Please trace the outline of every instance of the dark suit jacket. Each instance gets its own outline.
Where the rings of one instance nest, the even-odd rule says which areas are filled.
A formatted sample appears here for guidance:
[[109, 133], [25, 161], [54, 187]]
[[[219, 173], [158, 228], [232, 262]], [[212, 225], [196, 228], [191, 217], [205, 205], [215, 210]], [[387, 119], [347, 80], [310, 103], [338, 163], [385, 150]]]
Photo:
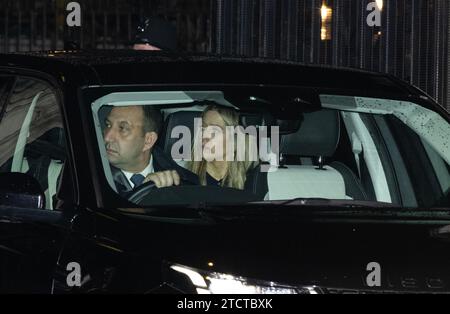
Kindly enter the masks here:
[[[170, 157], [165, 154], [163, 150], [156, 146], [152, 150], [153, 165], [154, 171], [158, 172], [170, 170], [176, 170], [180, 176], [182, 183], [197, 185], [199, 184], [198, 176], [184, 168], [180, 166]], [[128, 180], [123, 172], [119, 169], [111, 165], [111, 169], [113, 177], [115, 183], [117, 188], [117, 192], [122, 196], [126, 196], [130, 194], [133, 190]]]

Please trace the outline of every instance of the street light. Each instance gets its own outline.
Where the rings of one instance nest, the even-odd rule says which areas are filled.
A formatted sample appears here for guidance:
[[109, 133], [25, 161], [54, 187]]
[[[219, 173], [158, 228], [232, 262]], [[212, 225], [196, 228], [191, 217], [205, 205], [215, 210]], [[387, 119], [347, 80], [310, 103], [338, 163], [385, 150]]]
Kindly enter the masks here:
[[321, 13], [322, 21], [323, 23], [329, 21], [327, 20], [331, 19], [332, 13], [332, 9], [328, 7], [324, 4], [323, 4], [321, 8]]
[[381, 11], [382, 11], [384, 3], [383, 4], [383, 0], [376, 0], [376, 4], [380, 12]]
[[321, 40], [330, 40], [331, 38], [331, 27], [332, 13], [332, 9], [323, 4], [321, 8], [321, 23], [322, 21], [321, 30]]

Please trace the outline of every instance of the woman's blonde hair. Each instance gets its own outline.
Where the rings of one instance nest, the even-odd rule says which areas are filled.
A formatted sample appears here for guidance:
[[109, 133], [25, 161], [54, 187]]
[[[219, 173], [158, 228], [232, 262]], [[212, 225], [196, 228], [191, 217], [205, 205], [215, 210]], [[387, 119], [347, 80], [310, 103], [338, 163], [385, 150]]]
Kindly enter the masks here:
[[[249, 136], [245, 134], [245, 143], [246, 149], [245, 160], [243, 161], [233, 160], [235, 161], [228, 161], [227, 171], [222, 181], [222, 186], [237, 189], [243, 190], [245, 185], [247, 172], [257, 166], [257, 161], [249, 161], [249, 152], [248, 154], [250, 143]], [[239, 124], [239, 115], [237, 111], [232, 108], [230, 108], [214, 104], [207, 107], [202, 114], [202, 120], [208, 111], [215, 111], [220, 115], [225, 123], [225, 127], [237, 127]], [[206, 175], [207, 173], [207, 161], [203, 159], [202, 161], [193, 161], [188, 164], [188, 168], [193, 172], [198, 175], [201, 185], [207, 185]], [[235, 140], [234, 146], [235, 158], [236, 159], [236, 152], [237, 144]]]

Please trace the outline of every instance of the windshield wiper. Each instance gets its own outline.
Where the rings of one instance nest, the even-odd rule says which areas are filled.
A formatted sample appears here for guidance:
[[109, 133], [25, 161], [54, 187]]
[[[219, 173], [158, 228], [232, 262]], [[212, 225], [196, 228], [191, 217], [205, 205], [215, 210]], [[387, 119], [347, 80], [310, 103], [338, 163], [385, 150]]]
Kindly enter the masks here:
[[[365, 201], [336, 200], [313, 198], [297, 198], [292, 200], [255, 202], [232, 204], [222, 204], [200, 203], [189, 207], [201, 213], [207, 215], [213, 215], [215, 218], [220, 217], [225, 220], [231, 220], [240, 218], [251, 215], [294, 214], [306, 214], [316, 212], [320, 212], [324, 213], [324, 211], [336, 213], [340, 210], [350, 213], [350, 211], [359, 210], [379, 210], [380, 208], [389, 209], [399, 209], [391, 204], [377, 202]], [[303, 209], [299, 211], [299, 207]]]
[[397, 208], [399, 207], [389, 203], [378, 202], [374, 201], [345, 200], [334, 200], [319, 198], [295, 198], [290, 200], [284, 201], [267, 201], [259, 204], [267, 204], [281, 206], [315, 206], [337, 207], [356, 208]]
[[392, 204], [379, 202], [369, 201], [339, 200], [334, 200], [318, 198], [296, 198], [291, 200], [251, 202], [245, 203], [209, 203], [203, 202], [189, 206], [189, 208], [199, 211], [211, 211], [215, 213], [224, 212], [228, 214], [229, 216], [247, 214], [250, 212], [259, 212], [262, 210], [276, 210], [278, 213], [284, 206], [283, 212], [288, 212], [287, 207], [297, 211], [297, 207], [308, 208], [312, 210], [317, 210], [317, 208], [332, 209], [340, 208], [344, 210], [361, 209], [381, 209], [379, 208], [396, 210], [402, 208]]

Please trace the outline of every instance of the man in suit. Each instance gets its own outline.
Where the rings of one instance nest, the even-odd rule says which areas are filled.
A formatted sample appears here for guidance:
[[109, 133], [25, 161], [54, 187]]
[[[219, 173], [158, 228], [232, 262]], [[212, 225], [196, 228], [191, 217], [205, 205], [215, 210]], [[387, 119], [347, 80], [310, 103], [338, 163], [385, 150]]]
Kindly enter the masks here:
[[113, 108], [107, 117], [105, 123], [105, 128], [103, 133], [108, 159], [110, 163], [115, 183], [119, 194], [125, 196], [136, 188], [149, 181], [154, 182], [157, 188], [169, 187], [175, 185], [180, 185], [181, 181], [189, 181], [195, 184], [196, 176], [192, 173], [178, 165], [158, 147], [155, 145], [158, 139], [158, 135], [162, 127], [162, 116], [160, 111], [150, 106], [121, 106]]

